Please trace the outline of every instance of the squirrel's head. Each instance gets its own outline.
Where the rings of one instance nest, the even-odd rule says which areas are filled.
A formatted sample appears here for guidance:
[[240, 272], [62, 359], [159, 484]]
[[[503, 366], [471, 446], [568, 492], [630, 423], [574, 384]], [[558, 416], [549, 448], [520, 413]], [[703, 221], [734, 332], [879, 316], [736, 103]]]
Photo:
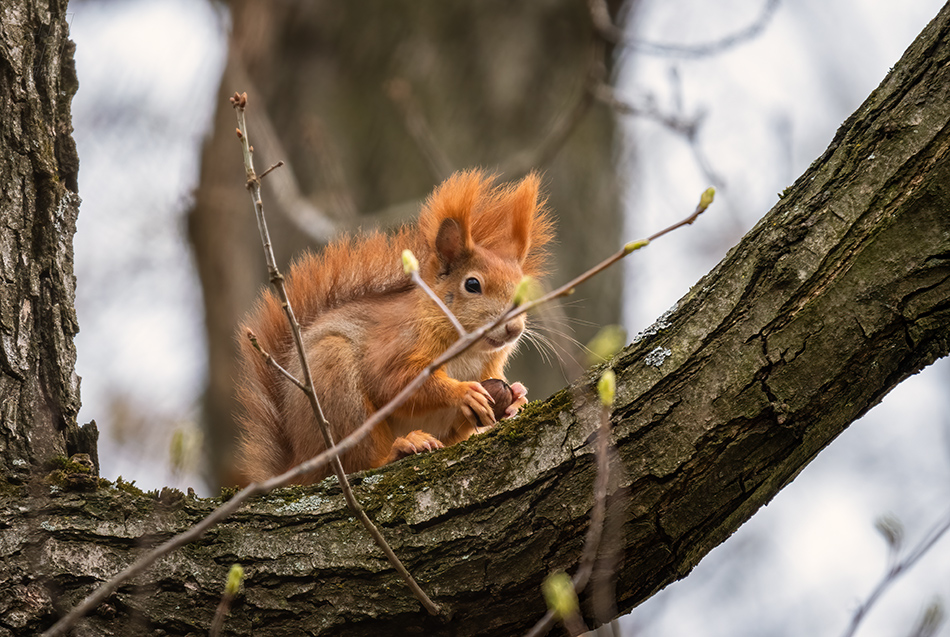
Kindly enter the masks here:
[[[510, 307], [516, 287], [524, 276], [539, 277], [543, 271], [547, 246], [553, 237], [552, 223], [539, 194], [540, 177], [534, 172], [514, 184], [494, 185], [494, 178], [476, 169], [457, 173], [441, 184], [429, 198], [420, 218], [419, 228], [428, 251], [421, 268], [422, 277], [436, 292], [467, 330], [475, 329], [496, 318]], [[483, 345], [491, 349], [510, 348], [524, 330], [523, 314], [487, 334]]]

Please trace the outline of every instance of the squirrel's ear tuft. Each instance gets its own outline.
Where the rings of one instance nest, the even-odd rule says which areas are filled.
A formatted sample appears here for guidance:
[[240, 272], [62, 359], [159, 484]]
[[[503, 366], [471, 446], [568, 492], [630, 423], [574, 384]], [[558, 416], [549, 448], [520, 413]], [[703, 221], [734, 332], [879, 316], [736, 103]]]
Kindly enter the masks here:
[[436, 253], [443, 273], [453, 269], [466, 252], [462, 234], [462, 228], [454, 218], [446, 218], [441, 222], [435, 241]]
[[[419, 226], [425, 243], [437, 251], [441, 262], [444, 256], [450, 256], [454, 260], [468, 253], [473, 249], [472, 229], [472, 218], [475, 208], [483, 205], [491, 186], [491, 178], [478, 170], [469, 170], [453, 174], [435, 189], [428, 199], [420, 216]], [[446, 225], [446, 221], [452, 221], [454, 226]]]
[[546, 207], [546, 199], [540, 195], [540, 177], [538, 173], [532, 172], [519, 182], [515, 188], [510, 192], [508, 204], [510, 211], [512, 239], [517, 258], [524, 272], [532, 276], [538, 276], [543, 272], [547, 255], [546, 248], [554, 236], [553, 223]]
[[510, 194], [509, 202], [512, 228], [512, 239], [516, 258], [519, 263], [523, 264], [532, 246], [532, 226], [538, 207], [538, 199], [540, 180], [537, 174], [532, 172], [522, 180]]

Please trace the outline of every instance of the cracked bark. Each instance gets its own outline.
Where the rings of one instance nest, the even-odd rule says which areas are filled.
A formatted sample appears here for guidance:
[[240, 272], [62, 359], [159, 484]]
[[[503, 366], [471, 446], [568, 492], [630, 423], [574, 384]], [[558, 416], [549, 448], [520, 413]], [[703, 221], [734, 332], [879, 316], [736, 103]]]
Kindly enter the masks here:
[[73, 45], [68, 39], [64, 0], [43, 7], [21, 4], [4, 8], [0, 32], [0, 189], [0, 399], [0, 471], [11, 479], [22, 480], [49, 455], [94, 451], [95, 436], [92, 429], [80, 430], [75, 421], [79, 406], [79, 380], [74, 371], [76, 353], [72, 338], [78, 330], [74, 307], [75, 285], [73, 274], [72, 240], [80, 201], [77, 194], [78, 158], [71, 133], [70, 101], [78, 86], [73, 61]]
[[[615, 444], [625, 472], [617, 499], [625, 508], [616, 604], [622, 613], [688, 571], [785, 485], [836, 436], [902, 380], [950, 350], [950, 4], [911, 46], [882, 84], [840, 129], [830, 147], [748, 234], [661, 322], [611, 361], [618, 376], [617, 406], [612, 416]], [[122, 586], [100, 613], [86, 619], [76, 634], [183, 634], [203, 631], [210, 623], [230, 563], [241, 562], [247, 574], [244, 592], [234, 605], [225, 630], [238, 635], [519, 634], [544, 611], [538, 584], [551, 569], [570, 569], [579, 556], [591, 504], [594, 458], [587, 441], [597, 425], [596, 409], [588, 397], [593, 374], [541, 404], [530, 406], [524, 417], [455, 447], [407, 460], [355, 479], [356, 494], [425, 589], [454, 615], [445, 623], [425, 615], [348, 512], [333, 480], [262, 497], [199, 541], [167, 558], [138, 581]], [[90, 493], [63, 492], [39, 481], [27, 486], [9, 485], [0, 492], [0, 524], [4, 529], [0, 581], [17, 595], [0, 595], [0, 630], [34, 630], [50, 624], [58, 606], [69, 606], [143, 550], [210, 511], [214, 501], [149, 497], [106, 486]], [[670, 351], [665, 357], [646, 358], [658, 348]]]

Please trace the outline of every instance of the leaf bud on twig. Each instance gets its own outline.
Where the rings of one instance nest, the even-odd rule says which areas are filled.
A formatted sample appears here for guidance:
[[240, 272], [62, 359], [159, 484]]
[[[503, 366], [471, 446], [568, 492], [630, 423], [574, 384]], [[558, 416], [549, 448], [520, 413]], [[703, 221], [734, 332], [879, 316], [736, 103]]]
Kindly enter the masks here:
[[598, 394], [602, 404], [606, 407], [610, 407], [614, 402], [616, 391], [616, 376], [613, 370], [607, 369], [602, 375], [597, 384]]
[[225, 590], [225, 594], [232, 597], [237, 594], [244, 579], [244, 572], [243, 567], [239, 564], [233, 564], [230, 569], [228, 575]]
[[640, 240], [632, 241], [626, 244], [625, 245], [623, 250], [625, 256], [633, 252], [649, 245], [650, 241], [649, 239], [642, 239]]
[[587, 345], [588, 353], [587, 359], [588, 365], [592, 365], [605, 362], [616, 354], [623, 346], [626, 340], [626, 331], [621, 325], [605, 325]]
[[548, 607], [559, 620], [576, 615], [579, 607], [577, 595], [571, 578], [564, 571], [558, 571], [548, 576], [542, 583], [542, 591]]
[[530, 276], [524, 276], [519, 282], [515, 290], [512, 302], [513, 306], [517, 307], [527, 302], [532, 301], [540, 296], [540, 287], [536, 281]]
[[411, 275], [419, 270], [419, 264], [415, 256], [408, 248], [402, 251], [402, 260], [404, 272], [408, 275]]

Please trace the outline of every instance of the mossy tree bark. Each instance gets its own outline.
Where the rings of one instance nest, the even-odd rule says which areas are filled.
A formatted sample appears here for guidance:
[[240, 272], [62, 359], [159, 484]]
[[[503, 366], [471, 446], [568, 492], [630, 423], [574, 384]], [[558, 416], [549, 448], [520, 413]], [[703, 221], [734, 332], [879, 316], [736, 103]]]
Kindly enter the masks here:
[[73, 60], [73, 44], [67, 40], [66, 0], [40, 4], [20, 2], [4, 7], [0, 33], [0, 255], [0, 468], [7, 479], [22, 480], [52, 456], [93, 450], [95, 438], [92, 428], [82, 431], [75, 425], [79, 406], [79, 380], [74, 371], [76, 354], [73, 338], [78, 329], [74, 306], [75, 289], [72, 242], [78, 210], [78, 158], [71, 133], [70, 103], [78, 85]]
[[[607, 536], [623, 560], [616, 589], [618, 611], [625, 611], [689, 570], [786, 484], [837, 435], [902, 380], [950, 349], [950, 4], [911, 47], [882, 84], [842, 127], [827, 150], [757, 225], [663, 320], [610, 363], [619, 376], [618, 402], [610, 420], [623, 473], [616, 478], [613, 500], [625, 512], [621, 533]], [[426, 616], [349, 513], [333, 481], [265, 496], [118, 592], [76, 634], [183, 634], [207, 630], [231, 562], [243, 563], [248, 579], [227, 623], [228, 633], [241, 635], [520, 634], [544, 612], [538, 584], [551, 569], [572, 569], [580, 552], [592, 502], [593, 455], [589, 441], [600, 417], [588, 394], [595, 372], [520, 418], [450, 449], [409, 459], [355, 479], [356, 492], [425, 589], [453, 615], [445, 622]], [[0, 630], [30, 631], [50, 624], [58, 606], [70, 606], [150, 545], [182, 529], [213, 508], [215, 502], [165, 493], [160, 499], [106, 486], [91, 492], [72, 492], [37, 484], [7, 487], [0, 493], [1, 563]]]

